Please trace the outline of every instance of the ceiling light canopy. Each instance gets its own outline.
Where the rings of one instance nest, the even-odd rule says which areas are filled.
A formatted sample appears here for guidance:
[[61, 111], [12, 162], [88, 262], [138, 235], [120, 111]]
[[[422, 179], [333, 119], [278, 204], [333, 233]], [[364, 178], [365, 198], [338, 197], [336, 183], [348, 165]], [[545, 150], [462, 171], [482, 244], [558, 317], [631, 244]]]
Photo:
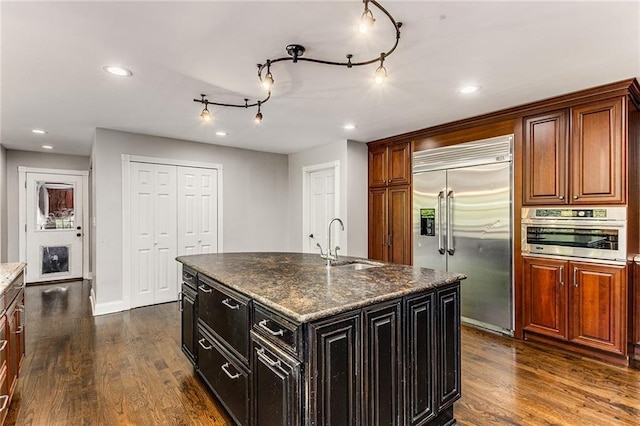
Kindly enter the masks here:
[[122, 77], [127, 77], [132, 76], [132, 72], [124, 67], [111, 65], [105, 65], [107, 66], [103, 66], [103, 70], [113, 75], [119, 76]]
[[200, 115], [203, 121], [211, 121], [212, 117], [208, 109], [208, 105], [225, 107], [246, 108], [258, 107], [258, 111], [254, 119], [258, 123], [262, 123], [263, 115], [260, 107], [270, 99], [275, 80], [271, 71], [272, 65], [279, 62], [288, 61], [295, 63], [300, 61], [351, 68], [355, 66], [362, 66], [380, 63], [374, 73], [374, 80], [378, 85], [384, 82], [388, 74], [384, 64], [385, 59], [394, 52], [399, 42], [401, 22], [397, 22], [393, 16], [379, 3], [375, 0], [362, 0], [364, 4], [364, 10], [362, 14], [359, 28], [360, 32], [369, 32], [376, 21], [369, 6], [373, 5], [386, 16], [395, 29], [395, 39], [392, 47], [387, 51], [374, 58], [357, 62], [351, 61], [354, 55], [350, 53], [346, 54], [346, 61], [338, 61], [304, 57], [305, 47], [299, 44], [291, 44], [286, 47], [287, 56], [267, 60], [262, 64], [257, 64], [259, 82], [267, 93], [264, 99], [250, 102], [246, 97], [243, 103], [224, 103], [211, 101], [203, 93], [200, 98], [192, 101], [204, 104], [204, 108]]

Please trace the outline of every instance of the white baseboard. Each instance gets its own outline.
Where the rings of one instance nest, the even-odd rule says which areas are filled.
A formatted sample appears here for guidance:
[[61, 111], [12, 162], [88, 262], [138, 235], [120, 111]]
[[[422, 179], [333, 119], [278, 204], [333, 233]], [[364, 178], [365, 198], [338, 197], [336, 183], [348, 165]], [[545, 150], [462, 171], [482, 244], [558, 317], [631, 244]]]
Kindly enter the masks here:
[[92, 301], [94, 303], [93, 310], [93, 315], [96, 316], [114, 313], [124, 311], [129, 309], [129, 308], [123, 300], [104, 303], [96, 303]]
[[90, 303], [92, 311], [92, 315], [95, 316], [95, 294], [93, 286], [91, 286], [89, 299], [90, 297]]

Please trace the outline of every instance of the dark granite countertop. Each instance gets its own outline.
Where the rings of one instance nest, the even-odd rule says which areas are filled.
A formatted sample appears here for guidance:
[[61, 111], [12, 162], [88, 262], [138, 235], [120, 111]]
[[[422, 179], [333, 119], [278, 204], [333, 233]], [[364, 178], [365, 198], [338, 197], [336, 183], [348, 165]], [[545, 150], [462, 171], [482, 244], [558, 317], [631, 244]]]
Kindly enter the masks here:
[[380, 266], [363, 270], [349, 270], [336, 267], [326, 268], [326, 261], [316, 254], [259, 252], [255, 253], [229, 253], [179, 256], [177, 260], [203, 274], [249, 297], [296, 322], [303, 323], [350, 310], [449, 284], [467, 277], [462, 274], [442, 272], [423, 268], [371, 261], [345, 256], [340, 257], [340, 263], [360, 261], [374, 263]]

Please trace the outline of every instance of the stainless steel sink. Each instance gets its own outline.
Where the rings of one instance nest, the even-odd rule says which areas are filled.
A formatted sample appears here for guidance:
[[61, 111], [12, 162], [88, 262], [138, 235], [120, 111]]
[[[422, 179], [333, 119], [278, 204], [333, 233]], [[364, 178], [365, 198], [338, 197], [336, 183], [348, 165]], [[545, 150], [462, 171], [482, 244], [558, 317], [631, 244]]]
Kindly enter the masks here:
[[364, 263], [354, 262], [355, 263], [350, 263], [339, 265], [334, 266], [335, 268], [351, 270], [363, 270], [380, 266], [380, 265]]

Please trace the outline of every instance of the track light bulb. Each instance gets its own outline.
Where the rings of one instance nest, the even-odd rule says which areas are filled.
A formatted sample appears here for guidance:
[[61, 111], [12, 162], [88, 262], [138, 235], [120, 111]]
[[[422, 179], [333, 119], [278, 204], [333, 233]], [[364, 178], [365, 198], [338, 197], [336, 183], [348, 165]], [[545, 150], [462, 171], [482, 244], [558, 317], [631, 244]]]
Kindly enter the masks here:
[[209, 122], [213, 119], [212, 115], [208, 109], [208, 107], [205, 103], [205, 107], [202, 111], [200, 115], [201, 119], [205, 122]]
[[261, 124], [263, 117], [262, 113], [260, 112], [258, 112], [255, 117], [254, 120], [257, 124]]
[[376, 70], [374, 76], [374, 81], [378, 84], [382, 84], [385, 80], [387, 77], [387, 73], [386, 68], [382, 65], [380, 65]]
[[366, 33], [373, 27], [375, 20], [372, 13], [368, 8], [368, 6], [365, 2], [365, 9], [361, 17], [361, 20], [359, 28], [360, 33]]
[[271, 91], [271, 89], [274, 83], [274, 80], [272, 75], [269, 71], [266, 76], [262, 81], [262, 85], [265, 90], [267, 91]]

